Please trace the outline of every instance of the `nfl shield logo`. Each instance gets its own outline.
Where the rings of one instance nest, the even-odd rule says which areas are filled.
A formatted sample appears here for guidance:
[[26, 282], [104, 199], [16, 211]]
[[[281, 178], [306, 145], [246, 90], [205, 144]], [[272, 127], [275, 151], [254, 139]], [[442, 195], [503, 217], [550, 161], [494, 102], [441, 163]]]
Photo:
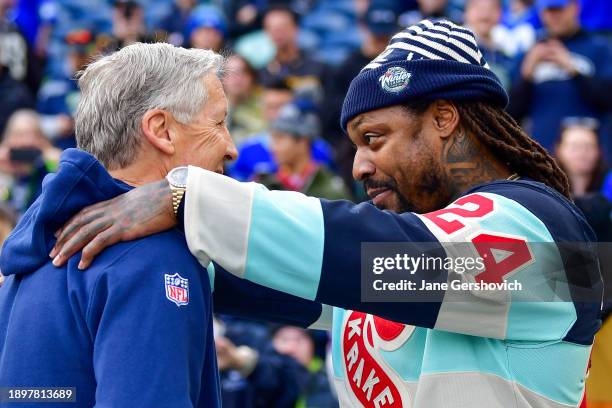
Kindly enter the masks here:
[[177, 306], [186, 305], [189, 303], [189, 284], [188, 279], [183, 278], [177, 273], [171, 275], [165, 274], [165, 290], [167, 299], [176, 304]]

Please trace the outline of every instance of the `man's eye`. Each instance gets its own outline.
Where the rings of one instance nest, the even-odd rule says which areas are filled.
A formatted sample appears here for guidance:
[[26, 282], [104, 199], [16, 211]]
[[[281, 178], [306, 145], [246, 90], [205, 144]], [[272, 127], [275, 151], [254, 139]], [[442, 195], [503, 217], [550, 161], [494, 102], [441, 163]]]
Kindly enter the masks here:
[[368, 145], [370, 145], [375, 141], [378, 136], [379, 135], [369, 133], [368, 134], [364, 134], [363, 138], [365, 143]]

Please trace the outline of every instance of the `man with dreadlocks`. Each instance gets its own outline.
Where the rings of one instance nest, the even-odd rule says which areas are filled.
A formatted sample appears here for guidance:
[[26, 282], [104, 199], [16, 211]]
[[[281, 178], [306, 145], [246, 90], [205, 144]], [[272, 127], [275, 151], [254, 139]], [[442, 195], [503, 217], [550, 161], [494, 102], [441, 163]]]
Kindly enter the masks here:
[[[503, 111], [508, 98], [497, 77], [489, 70], [470, 31], [446, 21], [423, 21], [395, 35], [385, 51], [363, 68], [351, 84], [342, 109], [341, 125], [357, 148], [353, 170], [355, 179], [363, 181], [372, 202], [355, 205], [347, 201], [324, 201], [293, 192], [272, 192], [254, 183], [241, 183], [218, 174], [189, 166], [183, 179], [152, 184], [80, 212], [60, 233], [51, 254], [57, 266], [83, 247], [80, 266], [85, 269], [103, 248], [121, 240], [133, 239], [180, 224], [184, 225], [188, 247], [203, 265], [214, 264], [238, 277], [295, 296], [299, 301], [321, 305], [321, 313], [301, 323], [332, 328], [333, 375], [342, 407], [487, 407], [576, 407], [581, 404], [593, 336], [600, 326], [601, 284], [597, 262], [583, 262], [582, 287], [593, 291], [590, 299], [573, 298], [570, 257], [556, 247], [561, 242], [594, 242], [594, 233], [569, 198], [568, 181], [553, 159]], [[437, 271], [415, 270], [402, 276], [419, 287], [437, 287], [418, 294], [405, 291], [406, 302], [362, 301], [362, 243], [413, 243], [406, 254], [417, 258], [429, 248], [451, 255], [453, 243], [466, 243], [484, 258], [484, 266], [472, 275], [444, 267]], [[565, 274], [554, 283], [572, 294], [556, 302], [545, 302], [542, 297], [523, 298], [508, 289], [463, 291], [442, 285], [458, 277], [464, 283], [541, 282], [547, 270]], [[144, 215], [138, 211], [143, 202], [153, 208]], [[552, 286], [545, 283], [539, 288], [545, 291]]]

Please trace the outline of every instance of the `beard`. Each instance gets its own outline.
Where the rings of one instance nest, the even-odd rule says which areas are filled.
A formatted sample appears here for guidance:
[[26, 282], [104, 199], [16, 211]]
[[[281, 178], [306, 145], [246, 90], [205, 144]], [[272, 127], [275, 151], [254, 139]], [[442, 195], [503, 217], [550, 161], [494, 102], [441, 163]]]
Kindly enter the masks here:
[[[385, 188], [393, 192], [397, 198], [399, 206], [398, 210], [396, 212], [400, 213], [409, 212], [414, 212], [416, 208], [414, 206], [403, 194], [401, 194], [397, 186], [397, 183], [394, 179], [390, 178], [386, 180], [382, 180], [366, 179], [363, 183], [364, 188], [366, 191], [369, 189]], [[387, 209], [380, 206], [376, 207], [382, 210]]]
[[[372, 189], [384, 188], [393, 192], [397, 198], [398, 208], [395, 212], [400, 213], [410, 212], [419, 213], [424, 213], [436, 210], [442, 208], [441, 202], [447, 203], [449, 181], [442, 167], [431, 155], [426, 161], [420, 163], [420, 172], [409, 170], [405, 172], [402, 178], [412, 181], [410, 184], [407, 183], [400, 188], [399, 184], [394, 178], [390, 177], [384, 180], [379, 180], [368, 178], [363, 183], [365, 190]], [[383, 210], [389, 208], [381, 208], [379, 205], [378, 208]]]

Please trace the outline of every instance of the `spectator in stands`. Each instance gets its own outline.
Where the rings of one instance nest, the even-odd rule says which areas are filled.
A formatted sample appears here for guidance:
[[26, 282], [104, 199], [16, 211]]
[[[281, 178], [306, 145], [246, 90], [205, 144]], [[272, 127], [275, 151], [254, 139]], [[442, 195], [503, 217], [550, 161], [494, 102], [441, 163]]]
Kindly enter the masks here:
[[[273, 160], [269, 147], [269, 134], [266, 130], [258, 134], [253, 135], [237, 146], [239, 151], [238, 158], [229, 169], [229, 175], [237, 180], [244, 181], [250, 180], [254, 177], [256, 173], [275, 172], [276, 166]], [[262, 99], [262, 106], [263, 116], [268, 126], [272, 123], [278, 114], [280, 108], [291, 101], [294, 97], [293, 91], [289, 87], [284, 79], [277, 79], [263, 84]]]
[[148, 43], [157, 42], [153, 35], [148, 34], [145, 23], [144, 14], [142, 6], [138, 0], [114, 0], [112, 14], [112, 37], [108, 42], [107, 51], [114, 51], [136, 42], [143, 42]]
[[75, 78], [75, 74], [84, 68], [93, 56], [99, 52], [93, 32], [86, 29], [77, 29], [68, 33], [65, 38], [65, 42], [68, 46], [68, 64], [66, 64], [65, 71], [48, 77], [42, 84], [37, 97], [37, 110], [42, 116], [42, 123], [45, 135], [55, 142], [62, 148], [75, 147], [73, 118], [80, 95]]
[[323, 118], [325, 129], [324, 133], [335, 148], [338, 171], [346, 185], [353, 186], [354, 196], [366, 198], [360, 183], [354, 180], [352, 174], [353, 161], [355, 153], [355, 148], [348, 138], [344, 136], [339, 124], [340, 112], [344, 98], [352, 80], [360, 70], [385, 49], [392, 36], [399, 30], [397, 22], [398, 16], [395, 11], [394, 5], [387, 1], [372, 0], [360, 22], [360, 28], [363, 34], [363, 41], [360, 49], [356, 51], [340, 66], [330, 75], [326, 90], [326, 95], [323, 113]]
[[513, 63], [512, 59], [508, 54], [508, 50], [503, 48], [504, 44], [512, 43], [512, 36], [505, 33], [503, 34], [497, 29], [500, 28], [499, 24], [502, 14], [502, 7], [501, 0], [467, 0], [464, 15], [464, 23], [468, 27], [475, 33], [480, 49], [493, 72], [498, 76], [504, 87], [509, 88], [511, 81], [511, 71]]
[[215, 321], [215, 342], [219, 371], [220, 369], [222, 402], [223, 408], [291, 408], [295, 407], [303, 387], [304, 370], [291, 357], [279, 354], [271, 346], [271, 335], [268, 325], [250, 320], [227, 316]]
[[187, 43], [189, 47], [203, 49], [210, 49], [216, 52], [220, 52], [223, 48], [225, 36], [227, 32], [227, 23], [225, 17], [220, 10], [212, 6], [198, 6], [191, 14], [188, 20], [186, 28], [186, 33]]
[[257, 74], [253, 67], [242, 57], [235, 53], [226, 60], [223, 82], [224, 88], [229, 102], [228, 127], [234, 141], [238, 145], [249, 136], [263, 131], [266, 127], [267, 123], [264, 117], [263, 113], [260, 90], [257, 86]]
[[423, 19], [447, 18], [455, 22], [460, 22], [462, 17], [461, 12], [461, 8], [457, 7], [448, 0], [417, 0], [418, 8], [417, 10], [406, 12], [399, 17], [399, 24], [406, 27], [416, 24]]
[[9, 204], [21, 216], [40, 194], [44, 176], [56, 169], [61, 151], [53, 147], [42, 131], [39, 115], [35, 111], [27, 110], [21, 110], [14, 113], [9, 119], [0, 148], [0, 171], [12, 177], [12, 184], [1, 199]]
[[612, 58], [609, 45], [602, 39], [581, 29], [579, 18], [579, 6], [577, 0], [538, 0], [537, 4], [545, 29], [545, 34], [520, 62], [520, 72], [515, 80], [511, 94], [509, 112], [519, 120], [528, 117], [531, 122], [530, 134], [545, 147], [551, 149], [560, 129], [560, 122], [564, 117], [577, 116], [601, 117], [603, 113], [612, 109], [612, 66], [609, 62]]
[[612, 241], [612, 221], [610, 217], [612, 213], [612, 203], [601, 193], [602, 185], [607, 169], [602, 156], [597, 129], [599, 124], [592, 118], [567, 118], [562, 121], [562, 131], [556, 146], [556, 156], [560, 165], [568, 176], [573, 197], [576, 204], [583, 212], [596, 234], [599, 241]]
[[232, 38], [251, 32], [261, 27], [263, 16], [267, 1], [255, 0], [227, 0], [223, 2], [225, 13], [229, 21], [229, 31]]
[[338, 407], [338, 402], [331, 392], [323, 361], [319, 358], [315, 356], [315, 343], [310, 331], [294, 326], [282, 326], [275, 330], [273, 337], [273, 345], [277, 352], [291, 356], [305, 368], [308, 373], [304, 380], [304, 389], [297, 406], [324, 408]]
[[[48, 61], [52, 38], [55, 28], [58, 24], [58, 17], [62, 11], [61, 6], [57, 0], [40, 0], [40, 5], [33, 13], [38, 20], [36, 23], [37, 25], [36, 36], [34, 40], [34, 54], [43, 61], [40, 68], [43, 73]], [[22, 2], [26, 7], [25, 2]]]
[[360, 49], [351, 54], [330, 76], [326, 89], [326, 95], [324, 107], [326, 133], [333, 137], [333, 141], [346, 140], [339, 125], [340, 110], [345, 96], [351, 82], [361, 69], [384, 50], [391, 38], [399, 29], [397, 22], [398, 15], [388, 1], [372, 0], [366, 12], [360, 21], [359, 27], [362, 33], [363, 39]]
[[507, 27], [513, 29], [525, 25], [530, 26], [532, 31], [541, 28], [541, 22], [538, 15], [537, 9], [535, 6], [535, 0], [511, 0], [507, 3], [507, 7], [504, 15], [502, 19], [502, 24]]
[[16, 2], [13, 0], [0, 0], [0, 48], [4, 51], [0, 57], [0, 65], [7, 68], [12, 78], [19, 81], [24, 81], [27, 73], [27, 44], [25, 39], [16, 26], [9, 18], [9, 12]]
[[[278, 168], [271, 151], [271, 137], [268, 127], [265, 131], [247, 138], [238, 148], [239, 153], [238, 158], [228, 169], [228, 174], [235, 179], [242, 181], [251, 180], [259, 174], [274, 174]], [[273, 123], [282, 107], [294, 99], [294, 93], [283, 79], [277, 79], [264, 85], [262, 96], [263, 114], [268, 126]], [[316, 139], [312, 145], [312, 156], [318, 162], [330, 165], [332, 160], [331, 148], [327, 142], [321, 139]]]
[[[507, 55], [512, 57], [526, 52], [532, 47], [536, 39], [536, 27], [542, 27], [532, 0], [510, 0], [508, 7], [504, 8], [500, 21], [493, 31], [493, 37], [498, 47]], [[503, 6], [506, 2], [499, 0], [500, 6]]]
[[[0, 202], [0, 252], [3, 243], [15, 226], [17, 220], [16, 215], [12, 209], [5, 203]], [[0, 288], [4, 280], [4, 278], [2, 274], [0, 270]]]
[[263, 110], [264, 118], [269, 126], [276, 118], [281, 108], [295, 98], [295, 95], [293, 91], [284, 79], [277, 79], [263, 83], [263, 95], [262, 93]]
[[[28, 87], [23, 83], [13, 78], [10, 74], [9, 68], [0, 62], [0, 136], [4, 133], [5, 126], [10, 116], [19, 109], [30, 108], [34, 107], [34, 100]], [[0, 61], [2, 61], [2, 56], [6, 51], [6, 45], [0, 37]]]
[[265, 31], [276, 47], [276, 54], [272, 61], [260, 71], [261, 82], [272, 82], [276, 79], [283, 78], [293, 90], [302, 94], [310, 93], [310, 98], [321, 102], [323, 93], [322, 86], [322, 80], [325, 76], [325, 65], [312, 59], [298, 47], [297, 39], [298, 31], [298, 17], [290, 8], [282, 6], [273, 6], [267, 10], [263, 22]]
[[578, 197], [591, 192], [600, 192], [607, 169], [602, 157], [598, 133], [598, 121], [592, 118], [565, 118], [562, 122], [562, 131], [556, 146], [556, 156], [568, 176], [573, 196]]
[[159, 23], [157, 27], [166, 33], [167, 41], [168, 42], [174, 45], [181, 46], [185, 45], [186, 39], [184, 35], [184, 31], [188, 23], [188, 20], [191, 15], [192, 11], [197, 4], [197, 0], [174, 0], [168, 13]]
[[24, 35], [15, 22], [15, 15], [12, 15], [11, 11], [16, 4], [16, 0], [0, 0], [0, 52], [0, 65], [8, 69], [8, 73], [14, 80], [22, 82], [26, 84], [32, 94], [35, 94], [38, 88], [42, 74], [42, 64], [35, 56]]
[[257, 181], [265, 185], [270, 189], [298, 191], [311, 196], [328, 199], [350, 199], [350, 195], [342, 179], [334, 174], [324, 166], [314, 160], [312, 156], [312, 147], [313, 141], [320, 136], [320, 122], [316, 114], [298, 101], [283, 106], [271, 127], [271, 150], [279, 169], [274, 173], [261, 174]]

